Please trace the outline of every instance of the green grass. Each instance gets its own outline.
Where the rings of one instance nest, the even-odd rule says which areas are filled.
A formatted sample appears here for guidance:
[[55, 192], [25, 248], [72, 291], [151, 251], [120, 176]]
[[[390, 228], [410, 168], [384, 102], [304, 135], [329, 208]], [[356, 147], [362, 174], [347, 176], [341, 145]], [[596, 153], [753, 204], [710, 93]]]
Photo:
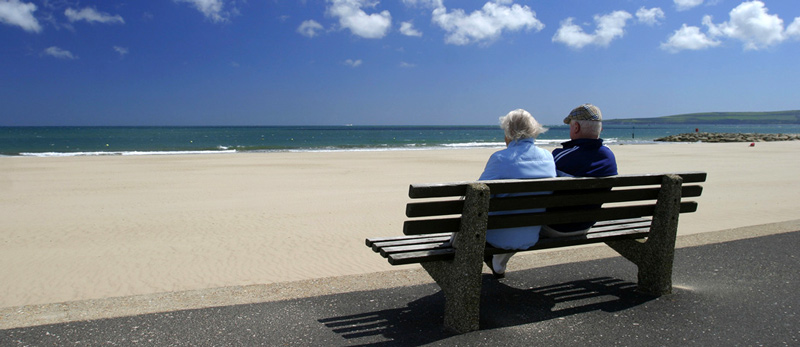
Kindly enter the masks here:
[[788, 111], [760, 112], [718, 112], [696, 113], [647, 118], [612, 119], [604, 120], [606, 124], [625, 123], [669, 124], [689, 123], [702, 124], [800, 124], [800, 110], [792, 110]]

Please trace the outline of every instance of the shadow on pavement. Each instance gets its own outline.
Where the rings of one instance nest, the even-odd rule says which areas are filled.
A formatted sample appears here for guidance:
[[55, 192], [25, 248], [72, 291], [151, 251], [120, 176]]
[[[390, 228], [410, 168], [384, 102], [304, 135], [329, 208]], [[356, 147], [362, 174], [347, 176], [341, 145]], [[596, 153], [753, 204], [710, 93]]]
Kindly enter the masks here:
[[[592, 311], [614, 312], [631, 308], [656, 298], [636, 292], [636, 284], [613, 278], [605, 277], [574, 281], [560, 284], [522, 289], [497, 281], [486, 275], [483, 279], [483, 287], [481, 307], [481, 330], [509, 327], [544, 321]], [[444, 300], [443, 294], [439, 292], [410, 302], [406, 307], [325, 318], [318, 320], [335, 333], [356, 344], [359, 339], [372, 336], [382, 336], [386, 341], [378, 345], [416, 345], [434, 342], [453, 335], [442, 328]], [[523, 284], [518, 282], [513, 285]]]

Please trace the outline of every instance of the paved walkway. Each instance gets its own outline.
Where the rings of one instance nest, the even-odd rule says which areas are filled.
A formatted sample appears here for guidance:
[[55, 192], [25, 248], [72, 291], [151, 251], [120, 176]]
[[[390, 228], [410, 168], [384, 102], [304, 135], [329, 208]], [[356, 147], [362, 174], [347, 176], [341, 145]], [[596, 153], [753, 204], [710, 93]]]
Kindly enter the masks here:
[[[800, 287], [800, 230], [726, 242], [679, 248], [676, 252], [674, 275], [674, 294], [656, 299], [635, 293], [635, 266], [619, 257], [589, 260], [509, 272], [504, 280], [496, 281], [485, 274], [480, 331], [454, 336], [441, 329], [443, 297], [434, 283], [426, 283], [265, 302], [176, 311], [0, 330], [0, 346], [129, 345], [161, 346], [354, 345], [406, 346], [411, 345], [554, 345], [577, 346], [598, 345], [653, 346], [687, 345], [694, 346], [767, 346], [800, 345], [799, 291]], [[387, 272], [386, 281], [390, 283], [393, 272]]]

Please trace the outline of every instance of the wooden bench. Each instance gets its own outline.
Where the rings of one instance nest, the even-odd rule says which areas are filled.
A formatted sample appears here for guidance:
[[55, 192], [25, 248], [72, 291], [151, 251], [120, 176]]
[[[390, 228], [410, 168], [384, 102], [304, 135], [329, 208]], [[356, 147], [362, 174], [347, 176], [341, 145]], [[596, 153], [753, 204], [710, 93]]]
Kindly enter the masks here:
[[[638, 291], [657, 296], [671, 293], [673, 260], [679, 213], [695, 212], [698, 203], [681, 199], [701, 196], [702, 186], [693, 184], [706, 181], [706, 172], [690, 172], [670, 174], [625, 175], [600, 178], [565, 178], [480, 181], [437, 184], [412, 184], [408, 193], [411, 199], [424, 199], [408, 203], [403, 232], [406, 236], [367, 239], [366, 244], [394, 265], [420, 263], [441, 288], [445, 296], [444, 325], [459, 333], [478, 330], [482, 272], [484, 255], [509, 252], [486, 245], [486, 230], [525, 226], [597, 221], [585, 236], [542, 238], [529, 251], [604, 242], [638, 267]], [[537, 213], [495, 215], [496, 211], [561, 208]], [[573, 207], [600, 204], [601, 208], [587, 210]]]

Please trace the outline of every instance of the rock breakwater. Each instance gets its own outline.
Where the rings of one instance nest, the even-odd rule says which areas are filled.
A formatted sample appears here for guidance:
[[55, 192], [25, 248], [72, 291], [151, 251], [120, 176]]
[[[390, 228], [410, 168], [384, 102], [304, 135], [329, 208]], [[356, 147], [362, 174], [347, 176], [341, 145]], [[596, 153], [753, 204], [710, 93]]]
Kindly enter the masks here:
[[800, 134], [767, 134], [745, 133], [718, 133], [696, 132], [694, 133], [686, 133], [659, 138], [654, 140], [664, 142], [759, 142], [782, 141], [791, 141], [800, 140]]

